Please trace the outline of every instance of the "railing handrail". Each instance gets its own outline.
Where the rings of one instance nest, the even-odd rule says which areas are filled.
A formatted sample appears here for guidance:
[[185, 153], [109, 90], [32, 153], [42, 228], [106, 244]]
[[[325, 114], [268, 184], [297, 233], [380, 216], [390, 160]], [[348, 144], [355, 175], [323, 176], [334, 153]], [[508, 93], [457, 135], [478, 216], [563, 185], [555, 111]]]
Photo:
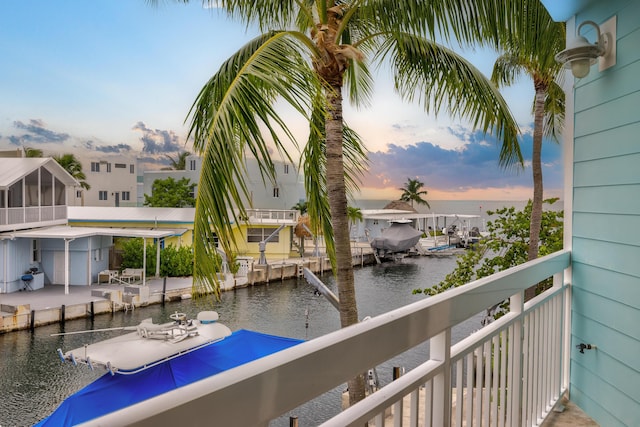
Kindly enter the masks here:
[[[132, 424], [140, 426], [175, 423], [188, 425], [190, 420], [197, 424], [197, 414], [209, 414], [215, 401], [215, 421], [221, 425], [240, 425], [267, 426], [269, 421], [339, 385], [356, 375], [436, 336], [483, 310], [569, 267], [570, 263], [570, 252], [565, 250], [544, 257], [394, 310], [347, 328], [341, 329], [239, 367], [145, 401], [86, 423], [86, 425], [115, 425]], [[433, 360], [425, 362], [421, 369], [433, 369], [439, 362]], [[404, 382], [393, 386], [404, 390], [410, 388]], [[425, 372], [417, 371], [413, 375], [419, 376]], [[251, 411], [246, 411], [247, 404], [251, 405]], [[329, 365], [332, 369], [318, 369]]]
[[299, 211], [291, 209], [253, 209], [246, 209], [246, 215], [250, 218], [263, 220], [282, 221], [297, 221], [299, 215]]

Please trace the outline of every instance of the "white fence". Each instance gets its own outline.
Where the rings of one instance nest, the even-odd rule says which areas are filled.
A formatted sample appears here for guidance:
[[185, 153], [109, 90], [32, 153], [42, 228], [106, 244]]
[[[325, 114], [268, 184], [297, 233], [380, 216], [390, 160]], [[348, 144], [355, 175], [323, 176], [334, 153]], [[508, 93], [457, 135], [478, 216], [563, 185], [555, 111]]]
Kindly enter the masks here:
[[[570, 287], [563, 282], [564, 271], [570, 266], [570, 252], [562, 251], [395, 310], [354, 326], [337, 331], [92, 421], [86, 425], [182, 425], [267, 426], [270, 421], [325, 392], [345, 383], [354, 376], [430, 339], [430, 351], [423, 364], [329, 420], [323, 426], [361, 426], [368, 422], [372, 425], [417, 426], [531, 426], [539, 424], [565, 390], [568, 380], [569, 321]], [[451, 328], [505, 299], [510, 299], [509, 313], [455, 345], [451, 346]], [[549, 277], [554, 277], [554, 287], [523, 305], [523, 290]], [[384, 424], [388, 407], [393, 407], [392, 424]]]

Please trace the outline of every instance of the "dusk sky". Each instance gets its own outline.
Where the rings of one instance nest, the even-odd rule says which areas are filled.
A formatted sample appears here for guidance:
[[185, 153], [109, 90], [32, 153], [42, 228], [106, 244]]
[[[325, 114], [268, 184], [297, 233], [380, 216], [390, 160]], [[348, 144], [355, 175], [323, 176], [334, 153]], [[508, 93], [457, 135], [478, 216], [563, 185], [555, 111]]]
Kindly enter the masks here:
[[[215, 72], [223, 61], [257, 33], [211, 9], [204, 9], [199, 1], [186, 5], [160, 0], [156, 7], [143, 0], [115, 1], [110, 0], [70, 1], [1, 0], [0, 5], [0, 148], [39, 147], [47, 154], [75, 153], [78, 157], [110, 153], [128, 155], [147, 161], [157, 159], [154, 166], [162, 167], [167, 154], [175, 157], [182, 150], [192, 151], [190, 142], [186, 141], [188, 112], [200, 89]], [[403, 103], [394, 92], [388, 72], [380, 69], [376, 76], [376, 94], [369, 108], [358, 110], [345, 107], [345, 121], [360, 134], [370, 153], [371, 170], [361, 186], [361, 198], [396, 199], [401, 193], [397, 190], [411, 177], [423, 182], [431, 200], [525, 200], [532, 197], [532, 180], [530, 167], [518, 173], [501, 170], [498, 166], [498, 145], [494, 138], [473, 130], [469, 124], [445, 116], [427, 116], [417, 104]], [[533, 88], [530, 80], [523, 78], [519, 84], [502, 92], [524, 132], [522, 148], [526, 161], [531, 157], [531, 141]], [[561, 146], [546, 140], [543, 147], [545, 197], [562, 195], [562, 169]], [[463, 55], [489, 77], [496, 53], [466, 50]], [[300, 141], [304, 141], [306, 124], [293, 116], [287, 119]]]

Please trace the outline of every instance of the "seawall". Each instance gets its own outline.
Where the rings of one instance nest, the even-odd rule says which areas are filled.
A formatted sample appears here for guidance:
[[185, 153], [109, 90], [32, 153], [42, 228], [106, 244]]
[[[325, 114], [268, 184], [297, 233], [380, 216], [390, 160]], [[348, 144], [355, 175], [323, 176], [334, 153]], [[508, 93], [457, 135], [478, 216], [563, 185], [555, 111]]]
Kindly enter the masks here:
[[[151, 304], [159, 304], [165, 301], [177, 301], [191, 296], [191, 281], [186, 278], [151, 279], [146, 286], [136, 284], [121, 286], [104, 286], [98, 285], [73, 287], [74, 298], [70, 299], [64, 292], [64, 287], [56, 285], [48, 286], [41, 290], [2, 295], [0, 307], [0, 333], [29, 329], [80, 318], [88, 318], [98, 315], [139, 308]], [[245, 275], [233, 279], [222, 286], [222, 291], [230, 291], [237, 288], [261, 285], [298, 277], [302, 277], [302, 268], [307, 268], [320, 277], [331, 272], [331, 265], [328, 257], [312, 257], [310, 258], [294, 258], [286, 260], [269, 262], [265, 265], [252, 264]], [[357, 267], [374, 264], [376, 260], [371, 252], [358, 251], [353, 257], [353, 265]], [[35, 300], [45, 300], [46, 304], [34, 304]]]

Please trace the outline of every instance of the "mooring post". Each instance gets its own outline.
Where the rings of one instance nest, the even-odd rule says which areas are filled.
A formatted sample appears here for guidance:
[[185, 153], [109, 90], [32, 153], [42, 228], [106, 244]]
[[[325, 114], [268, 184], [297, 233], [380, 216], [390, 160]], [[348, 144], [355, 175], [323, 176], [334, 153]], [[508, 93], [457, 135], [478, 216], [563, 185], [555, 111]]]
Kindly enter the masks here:
[[66, 316], [65, 315], [65, 311], [66, 307], [63, 303], [63, 305], [61, 305], [60, 314], [60, 324], [61, 322], [63, 326], [64, 325]]
[[90, 318], [93, 322], [95, 316], [94, 301], [91, 301], [90, 304]]
[[298, 417], [294, 416], [291, 416], [290, 418], [290, 422], [289, 426], [292, 427], [298, 427]]
[[162, 300], [161, 304], [163, 308], [165, 306], [166, 292], [166, 284], [167, 280], [166, 275], [163, 279], [162, 299]]
[[35, 310], [31, 310], [30, 322], [30, 326], [31, 332], [34, 332], [35, 326]]

